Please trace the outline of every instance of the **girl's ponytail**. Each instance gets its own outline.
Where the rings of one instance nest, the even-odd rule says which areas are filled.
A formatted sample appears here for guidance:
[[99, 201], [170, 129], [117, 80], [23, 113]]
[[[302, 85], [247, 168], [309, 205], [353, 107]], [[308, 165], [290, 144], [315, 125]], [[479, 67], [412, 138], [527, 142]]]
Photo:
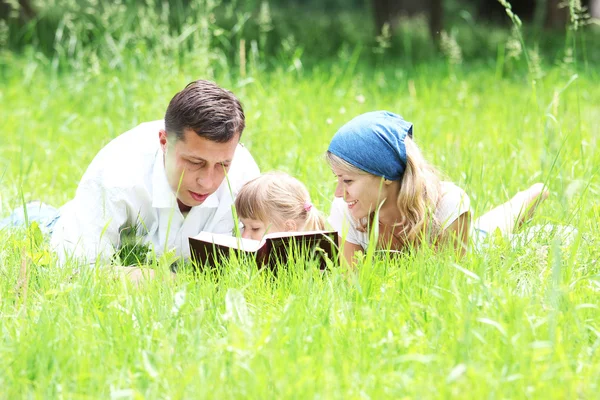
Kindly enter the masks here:
[[315, 207], [310, 203], [305, 203], [304, 208], [306, 212], [306, 222], [303, 230], [308, 231], [325, 230], [325, 219], [322, 213]]

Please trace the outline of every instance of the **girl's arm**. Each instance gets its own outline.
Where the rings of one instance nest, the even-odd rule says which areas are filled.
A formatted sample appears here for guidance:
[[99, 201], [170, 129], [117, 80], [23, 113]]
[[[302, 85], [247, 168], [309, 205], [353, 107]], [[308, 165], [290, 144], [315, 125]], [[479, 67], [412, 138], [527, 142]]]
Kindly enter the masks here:
[[453, 247], [461, 256], [465, 255], [468, 248], [471, 217], [470, 212], [465, 212], [459, 216], [456, 220], [443, 231], [440, 242], [441, 246], [449, 245]]

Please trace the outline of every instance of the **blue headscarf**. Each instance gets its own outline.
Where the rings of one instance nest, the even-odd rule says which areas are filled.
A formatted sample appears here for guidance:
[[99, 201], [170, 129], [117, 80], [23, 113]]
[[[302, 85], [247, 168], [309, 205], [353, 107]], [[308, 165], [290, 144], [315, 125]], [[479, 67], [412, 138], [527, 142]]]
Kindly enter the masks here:
[[412, 123], [406, 121], [399, 115], [386, 111], [375, 111], [359, 115], [341, 127], [331, 140], [328, 151], [360, 169], [375, 175], [393, 181], [402, 179], [406, 166], [407, 159], [405, 141], [407, 135], [412, 138]]

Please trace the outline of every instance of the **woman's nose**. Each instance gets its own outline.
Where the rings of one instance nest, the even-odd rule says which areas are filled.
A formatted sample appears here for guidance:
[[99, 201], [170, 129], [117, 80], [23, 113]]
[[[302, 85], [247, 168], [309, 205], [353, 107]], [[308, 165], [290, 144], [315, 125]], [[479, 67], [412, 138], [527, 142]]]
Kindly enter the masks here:
[[343, 185], [339, 182], [338, 181], [336, 188], [334, 196], [340, 198], [342, 198], [344, 194], [344, 192]]

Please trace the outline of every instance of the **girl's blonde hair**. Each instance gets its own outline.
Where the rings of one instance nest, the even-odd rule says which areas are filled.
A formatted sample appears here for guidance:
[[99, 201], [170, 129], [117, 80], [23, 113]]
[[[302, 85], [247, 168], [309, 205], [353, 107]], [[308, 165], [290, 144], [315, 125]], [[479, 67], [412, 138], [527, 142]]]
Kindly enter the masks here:
[[235, 206], [238, 217], [254, 219], [269, 223], [275, 223], [280, 227], [287, 221], [292, 220], [296, 222], [298, 231], [325, 230], [325, 219], [312, 203], [307, 189], [300, 181], [285, 173], [275, 172], [273, 173], [266, 173], [246, 183], [241, 189], [235, 199]]
[[[401, 182], [396, 205], [402, 218], [395, 225], [402, 227], [399, 240], [406, 246], [418, 247], [424, 237], [432, 243], [438, 239], [441, 233], [441, 225], [436, 216], [436, 208], [441, 197], [440, 180], [440, 173], [426, 161], [421, 152], [412, 139], [407, 136], [405, 142], [407, 157], [406, 167]], [[332, 168], [356, 174], [370, 174], [362, 170], [329, 152], [327, 152], [327, 160]], [[360, 231], [367, 232], [378, 221], [374, 221], [375, 210], [370, 216], [358, 222]]]

